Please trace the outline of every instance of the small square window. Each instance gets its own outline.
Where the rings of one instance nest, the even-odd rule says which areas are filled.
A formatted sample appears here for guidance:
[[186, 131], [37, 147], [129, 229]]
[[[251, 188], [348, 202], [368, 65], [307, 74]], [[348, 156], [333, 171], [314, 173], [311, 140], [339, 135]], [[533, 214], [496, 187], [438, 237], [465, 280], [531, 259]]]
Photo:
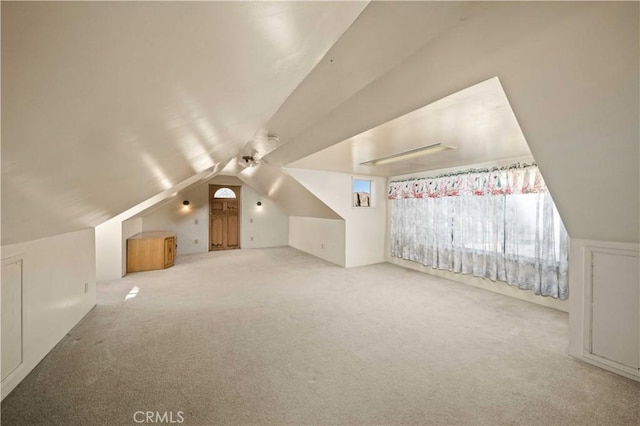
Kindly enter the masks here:
[[368, 180], [353, 179], [352, 184], [353, 207], [371, 207], [372, 181]]

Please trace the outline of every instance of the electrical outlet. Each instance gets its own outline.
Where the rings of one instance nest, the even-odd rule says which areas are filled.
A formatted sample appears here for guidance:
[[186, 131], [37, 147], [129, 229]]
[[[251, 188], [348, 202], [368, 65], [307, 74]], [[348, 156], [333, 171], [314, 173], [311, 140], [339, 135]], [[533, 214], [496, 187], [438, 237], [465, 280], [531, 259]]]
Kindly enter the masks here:
[[252, 237], [251, 235], [250, 240], [253, 241], [254, 239], [253, 235]]
[[195, 219], [194, 221], [194, 225], [195, 223], [196, 225], [199, 223], [198, 219]]
[[195, 239], [194, 242], [194, 244], [198, 244], [198, 239]]
[[324, 249], [324, 243], [322, 243], [321, 246], [322, 249]]
[[88, 292], [88, 282], [85, 282], [84, 285], [84, 294], [87, 294]]
[[250, 218], [250, 223], [253, 223], [253, 218]]

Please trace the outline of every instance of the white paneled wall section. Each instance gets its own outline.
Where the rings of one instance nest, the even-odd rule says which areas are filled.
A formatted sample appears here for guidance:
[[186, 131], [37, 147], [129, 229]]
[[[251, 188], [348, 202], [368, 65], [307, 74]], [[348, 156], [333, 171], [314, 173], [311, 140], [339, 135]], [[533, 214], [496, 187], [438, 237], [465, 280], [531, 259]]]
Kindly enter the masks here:
[[[47, 354], [96, 304], [95, 282], [96, 278], [95, 242], [94, 228], [2, 247], [2, 266], [14, 269], [8, 276], [3, 269], [3, 297], [8, 297], [7, 301], [3, 300], [2, 331], [3, 361], [12, 361], [11, 371], [3, 371], [3, 379], [1, 383], [1, 393], [3, 399]], [[20, 344], [21, 337], [21, 355], [19, 359], [12, 358], [18, 355], [18, 351], [8, 351], [5, 357], [5, 346]], [[4, 289], [4, 280], [11, 277], [12, 289], [7, 293]], [[14, 327], [21, 321], [21, 336]], [[21, 277], [14, 275], [18, 273], [16, 263], [20, 263]], [[11, 327], [4, 323], [11, 320]], [[5, 317], [5, 310], [11, 317]], [[21, 280], [21, 290], [17, 286]], [[21, 307], [16, 305], [21, 301]]]
[[635, 380], [640, 381], [640, 244], [571, 239], [570, 263], [570, 353], [575, 357]]

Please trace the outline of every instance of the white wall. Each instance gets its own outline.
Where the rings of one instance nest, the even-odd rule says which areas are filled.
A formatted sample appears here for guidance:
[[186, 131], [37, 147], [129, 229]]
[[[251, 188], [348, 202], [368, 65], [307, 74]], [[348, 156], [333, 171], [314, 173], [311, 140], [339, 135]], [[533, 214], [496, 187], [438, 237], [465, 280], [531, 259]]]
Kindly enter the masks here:
[[289, 219], [289, 245], [292, 247], [341, 266], [345, 267], [345, 221], [337, 219], [330, 219], [307, 217], [291, 216]]
[[95, 239], [96, 243], [94, 248], [96, 259], [96, 277], [98, 281], [117, 279], [123, 277], [123, 255], [122, 222], [117, 220], [109, 220], [95, 227]]
[[2, 382], [2, 399], [6, 396], [45, 356], [96, 304], [95, 282], [96, 278], [95, 239], [94, 228], [84, 230], [32, 241], [2, 247], [2, 259], [23, 259], [23, 362], [15, 371]]
[[182, 197], [178, 208], [177, 204], [179, 204], [174, 200], [164, 204], [157, 209], [139, 218], [142, 224], [142, 232], [161, 230], [164, 231], [172, 231], [177, 232], [177, 223], [174, 219], [174, 215], [169, 211], [167, 211], [167, 204], [171, 204], [172, 206], [171, 210], [179, 210], [182, 206]]
[[[345, 267], [352, 267], [385, 262], [384, 251], [386, 207], [386, 179], [380, 177], [353, 175], [342, 173], [297, 169], [287, 169], [287, 172], [332, 209], [345, 219]], [[367, 208], [363, 207], [359, 208], [352, 206], [352, 178], [372, 180], [372, 206]], [[315, 234], [316, 241], [314, 246], [318, 246], [318, 242], [322, 238], [322, 234]], [[314, 235], [310, 232], [310, 238]]]
[[[209, 217], [208, 194], [208, 185], [201, 185], [185, 194], [181, 194], [179, 199], [169, 203], [167, 207], [174, 220], [178, 246], [175, 252], [179, 255], [204, 252], [208, 252], [208, 244], [209, 238], [208, 231]], [[186, 207], [181, 203], [186, 199], [191, 203]], [[147, 217], [142, 220], [146, 228]], [[162, 230], [157, 227], [156, 230]]]
[[[241, 248], [256, 248], [280, 246], [284, 246], [288, 245], [289, 237], [289, 218], [273, 201], [266, 197], [260, 195], [247, 185], [243, 185], [241, 195], [242, 201], [241, 224]], [[257, 206], [259, 200], [263, 205]]]
[[[207, 182], [179, 195], [156, 210], [142, 217], [142, 231], [173, 230], [177, 231], [177, 255], [207, 252], [209, 237], [209, 206], [208, 202], [209, 190], [209, 184], [230, 185], [241, 185], [241, 220], [240, 243], [242, 249], [281, 246], [288, 244], [289, 221], [287, 215], [269, 199], [262, 197], [251, 188], [235, 177], [229, 176], [218, 176]], [[185, 208], [183, 204], [184, 199], [189, 201], [189, 206]], [[255, 204], [259, 201], [263, 202], [260, 208]]]
[[99, 281], [118, 279], [126, 274], [126, 239], [138, 233], [142, 232], [142, 220], [138, 218], [124, 221], [116, 220], [109, 220], [100, 225], [95, 228], [95, 235], [96, 243], [95, 247], [96, 259], [96, 276]]
[[142, 218], [135, 218], [122, 222], [121, 254], [121, 273], [123, 277], [126, 273], [127, 263], [127, 239], [130, 237], [142, 232]]

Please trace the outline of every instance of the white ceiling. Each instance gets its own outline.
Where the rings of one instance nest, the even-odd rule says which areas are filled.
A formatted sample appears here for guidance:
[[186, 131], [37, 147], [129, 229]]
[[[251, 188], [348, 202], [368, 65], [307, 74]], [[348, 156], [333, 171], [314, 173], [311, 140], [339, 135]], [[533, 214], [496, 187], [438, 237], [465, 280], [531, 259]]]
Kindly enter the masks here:
[[[269, 130], [279, 134], [285, 145], [268, 156], [269, 163], [284, 166], [341, 140], [332, 140], [333, 133], [341, 133], [347, 125], [327, 129], [321, 122], [327, 119], [343, 120], [348, 123], [354, 120], [352, 115], [336, 114], [337, 110], [347, 105], [362, 92], [373, 89], [381, 77], [392, 72], [426, 46], [437, 42], [442, 35], [460, 26], [464, 26], [468, 20], [491, 9], [489, 4], [481, 2], [445, 2], [435, 1], [399, 2], [371, 2], [348, 30], [334, 45], [323, 59], [296, 89], [268, 123]], [[387, 121], [386, 100], [382, 98], [373, 103], [362, 107], [356, 114], [369, 117], [369, 122], [377, 125]], [[358, 129], [357, 133], [370, 129], [372, 124]], [[452, 93], [448, 90], [443, 96]]]
[[2, 2], [2, 245], [93, 226], [202, 171], [228, 161], [264, 125], [366, 6], [364, 2]]
[[[464, 10], [457, 22], [445, 28], [404, 59], [388, 68], [372, 82], [358, 87], [349, 97], [309, 122], [306, 108], [292, 108], [298, 104], [313, 105], [312, 93], [332, 92], [331, 84], [321, 86], [323, 90], [303, 89], [308, 81], [322, 81], [334, 71], [323, 59], [291, 97], [297, 100], [292, 104], [287, 101], [269, 122], [272, 129], [279, 123], [306, 123], [295, 128], [283, 146], [266, 157], [275, 164], [287, 165], [492, 77], [498, 76], [535, 160], [538, 164], [571, 237], [607, 241], [638, 241], [640, 236], [639, 123], [640, 6], [634, 2], [473, 2], [474, 8]], [[344, 57], [374, 52], [376, 44], [361, 43], [359, 49], [342, 42], [346, 39], [368, 40], [357, 32], [367, 27], [363, 21], [370, 18], [384, 30], [385, 8], [395, 6], [396, 2], [372, 2], [329, 52]], [[422, 2], [402, 2], [403, 7], [412, 9], [416, 16], [432, 19]], [[404, 42], [401, 33], [387, 34], [400, 49]], [[405, 17], [393, 22], [399, 28], [414, 21]], [[348, 66], [357, 74], [364, 70], [358, 67], [359, 61], [351, 61]], [[611, 186], [613, 181], [626, 184]]]
[[[419, 109], [387, 122], [300, 160], [290, 163], [288, 167], [322, 170], [380, 176], [396, 176], [419, 172], [488, 162], [531, 157], [529, 148], [498, 78], [494, 77], [448, 96]], [[384, 165], [368, 166], [361, 163], [437, 143], [442, 143], [455, 149]]]
[[[357, 164], [419, 143], [426, 138], [457, 140], [458, 151], [422, 159], [429, 162], [374, 172], [387, 175], [463, 162], [480, 164], [487, 156], [520, 156], [524, 149], [514, 121], [516, 117], [572, 237], [613, 241], [638, 241], [638, 167], [639, 5], [635, 2], [424, 2], [2, 2], [2, 245], [93, 227], [181, 183], [188, 185], [192, 176], [215, 174], [239, 153], [256, 151], [265, 160], [255, 171], [235, 170], [243, 181], [270, 194], [287, 182], [276, 169], [301, 160], [308, 167], [319, 167], [304, 158], [330, 147], [349, 151], [316, 159], [326, 169], [365, 173]], [[512, 130], [502, 136], [471, 129], [470, 123], [479, 124], [488, 116]], [[408, 127], [392, 124], [398, 117], [418, 115], [425, 105], [425, 123], [446, 120], [428, 128], [419, 138], [415, 133], [424, 124], [418, 118]], [[494, 86], [485, 104], [462, 90], [483, 82]], [[454, 93], [469, 101], [468, 108], [442, 100]], [[278, 192], [296, 209], [292, 186]], [[263, 143], [270, 132], [279, 134], [278, 148]], [[609, 180], [628, 183], [624, 191], [610, 191]], [[355, 142], [365, 134], [377, 142]], [[490, 81], [498, 75], [503, 92]], [[391, 145], [389, 133], [403, 135]]]

